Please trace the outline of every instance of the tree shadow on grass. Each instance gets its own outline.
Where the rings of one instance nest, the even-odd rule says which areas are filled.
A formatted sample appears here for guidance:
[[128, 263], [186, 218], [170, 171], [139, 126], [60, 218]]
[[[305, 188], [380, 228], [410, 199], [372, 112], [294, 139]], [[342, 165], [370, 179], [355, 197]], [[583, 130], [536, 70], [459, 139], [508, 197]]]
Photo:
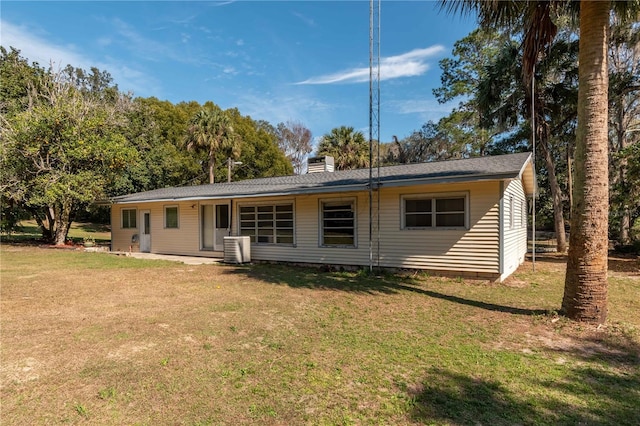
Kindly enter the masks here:
[[[637, 374], [640, 376], [640, 344], [631, 336], [623, 332], [605, 333], [596, 333], [563, 341], [562, 344], [552, 345], [547, 349], [559, 356], [576, 358], [582, 362], [599, 364], [604, 368], [610, 367], [635, 369]], [[637, 390], [640, 399], [640, 386]]]
[[110, 232], [111, 230], [111, 226], [106, 224], [91, 223], [87, 223], [81, 222], [83, 223], [74, 223], [77, 228], [81, 229], [86, 232]]
[[283, 265], [256, 265], [248, 267], [240, 267], [232, 270], [228, 273], [241, 273], [260, 280], [274, 284], [285, 285], [294, 288], [302, 288], [351, 292], [366, 294], [395, 294], [401, 292], [412, 292], [458, 304], [470, 306], [491, 311], [520, 315], [540, 315], [547, 314], [548, 310], [520, 308], [489, 303], [465, 298], [425, 289], [415, 285], [415, 280], [408, 276], [390, 275], [373, 276], [366, 273], [340, 272], [322, 272], [317, 269], [302, 267], [294, 267]]
[[581, 425], [640, 425], [640, 411], [637, 404], [640, 385], [640, 374], [621, 375], [615, 372], [585, 367], [569, 368], [565, 376], [558, 380], [532, 382], [531, 387], [541, 388], [528, 395], [518, 394], [499, 382], [437, 368], [430, 369], [421, 384], [404, 387], [413, 407], [411, 415], [413, 420], [422, 423], [448, 423], [464, 425]]
[[[632, 254], [623, 254], [610, 251], [608, 258], [608, 270], [614, 272], [636, 274], [640, 273], [640, 257]], [[568, 257], [566, 253], [538, 253], [536, 256], [536, 263], [543, 264], [557, 264], [566, 265]], [[531, 255], [527, 254], [527, 260], [531, 262]]]

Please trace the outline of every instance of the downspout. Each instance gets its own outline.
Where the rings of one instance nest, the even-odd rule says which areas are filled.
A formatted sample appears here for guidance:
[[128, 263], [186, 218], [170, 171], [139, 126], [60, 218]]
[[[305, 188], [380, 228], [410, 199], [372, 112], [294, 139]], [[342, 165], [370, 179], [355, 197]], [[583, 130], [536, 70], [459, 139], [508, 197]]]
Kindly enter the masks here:
[[[531, 85], [531, 118], [532, 140], [532, 165], [535, 177], [536, 153], [536, 139], [535, 134], [536, 130], [535, 111], [535, 63], [533, 69]], [[536, 200], [536, 186], [534, 181], [534, 191], [532, 203], [532, 266], [533, 272], [536, 272]]]
[[228, 232], [229, 236], [232, 236], [233, 232], [233, 199], [230, 199], [229, 202], [229, 230]]

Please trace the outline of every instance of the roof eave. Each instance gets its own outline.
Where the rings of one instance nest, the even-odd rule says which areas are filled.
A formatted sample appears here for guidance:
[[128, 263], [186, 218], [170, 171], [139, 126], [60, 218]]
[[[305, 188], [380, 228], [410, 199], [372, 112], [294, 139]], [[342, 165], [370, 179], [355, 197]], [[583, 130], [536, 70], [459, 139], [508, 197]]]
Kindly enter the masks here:
[[[191, 201], [225, 199], [258, 198], [297, 195], [305, 195], [329, 193], [351, 192], [368, 190], [369, 185], [367, 180], [357, 184], [329, 186], [317, 186], [297, 188], [279, 191], [271, 191], [258, 193], [216, 194], [181, 197], [166, 197], [143, 199], [126, 200], [126, 196], [119, 199], [113, 199], [112, 204], [130, 204], [156, 202], [168, 202]], [[452, 176], [433, 178], [432, 177], [426, 178], [391, 180], [381, 180], [380, 186], [385, 187], [397, 187], [432, 184], [459, 183], [482, 181], [495, 181], [513, 179], [519, 177], [518, 173], [512, 172], [507, 173], [476, 175], [471, 176], [467, 175]], [[374, 189], [376, 185], [374, 180]]]
[[526, 161], [524, 162], [518, 175], [518, 178], [522, 180], [524, 184], [525, 193], [529, 197], [537, 196], [538, 191], [536, 175], [535, 169], [533, 161], [533, 154], [529, 154]]

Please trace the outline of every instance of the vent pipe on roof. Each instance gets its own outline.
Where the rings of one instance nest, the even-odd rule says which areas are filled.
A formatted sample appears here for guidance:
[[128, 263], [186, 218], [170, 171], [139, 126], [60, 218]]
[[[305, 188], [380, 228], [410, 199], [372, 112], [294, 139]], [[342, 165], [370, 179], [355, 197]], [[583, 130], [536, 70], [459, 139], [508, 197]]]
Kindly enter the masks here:
[[312, 157], [308, 159], [308, 164], [307, 173], [311, 173], [332, 172], [334, 171], [334, 158], [331, 156], [326, 156], [322, 157]]

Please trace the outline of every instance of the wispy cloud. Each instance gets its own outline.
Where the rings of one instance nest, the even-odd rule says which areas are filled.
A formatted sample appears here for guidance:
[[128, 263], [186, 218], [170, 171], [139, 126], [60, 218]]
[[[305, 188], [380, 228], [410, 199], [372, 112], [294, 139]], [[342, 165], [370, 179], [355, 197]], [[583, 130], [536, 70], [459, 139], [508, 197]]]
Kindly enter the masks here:
[[187, 32], [180, 32], [180, 43], [169, 44], [155, 40], [145, 36], [138, 31], [130, 24], [118, 18], [111, 20], [111, 24], [115, 31], [112, 36], [114, 44], [117, 43], [132, 54], [136, 58], [158, 63], [168, 60], [175, 63], [202, 65], [212, 65], [211, 61], [207, 55], [200, 52], [193, 53], [192, 48], [192, 35]]
[[[381, 58], [380, 63], [380, 81], [406, 77], [410, 77], [422, 75], [430, 68], [430, 64], [426, 61], [430, 58], [446, 50], [444, 46], [436, 45], [427, 48], [419, 49], [415, 49], [411, 51], [400, 55]], [[357, 83], [365, 82], [369, 81], [369, 67], [354, 68], [330, 74], [310, 78], [301, 82], [295, 83], [299, 85], [312, 84]]]
[[233, 104], [228, 106], [238, 107], [243, 113], [257, 120], [262, 119], [274, 124], [291, 120], [297, 120], [302, 121], [304, 125], [310, 128], [325, 127], [328, 122], [332, 122], [332, 117], [336, 109], [336, 105], [331, 105], [311, 95], [297, 92], [291, 93], [279, 93], [271, 92], [264, 93], [253, 91], [238, 94], [233, 97]]
[[317, 27], [316, 23], [313, 19], [309, 18], [301, 13], [295, 11], [291, 13], [298, 18], [306, 24], [307, 26], [312, 27]]
[[123, 45], [126, 49], [135, 53], [137, 57], [153, 61], [158, 61], [168, 56], [171, 60], [178, 60], [181, 56], [169, 49], [167, 45], [145, 37], [140, 34], [131, 26], [120, 19], [116, 18], [112, 20], [112, 24], [119, 36], [124, 39]]
[[0, 24], [2, 31], [2, 45], [7, 48], [11, 46], [20, 50], [23, 57], [28, 58], [30, 62], [37, 62], [42, 66], [46, 68], [50, 65], [55, 69], [62, 68], [68, 64], [71, 64], [77, 67], [88, 68], [91, 66], [85, 58], [77, 53], [73, 52], [73, 48], [68, 46], [56, 46], [35, 35], [33, 29], [26, 26], [16, 25], [1, 19]]
[[447, 115], [458, 105], [457, 101], [449, 102], [442, 104], [433, 99], [408, 99], [406, 100], [395, 100], [387, 103], [385, 107], [390, 109], [399, 114], [408, 114], [417, 115], [424, 122], [431, 120], [436, 121]]
[[[46, 34], [39, 36], [28, 26], [16, 25], [1, 19], [0, 24], [2, 31], [2, 45], [6, 47], [12, 46], [21, 51], [21, 55], [31, 62], [36, 62], [47, 69], [50, 65], [54, 71], [60, 70], [69, 64], [75, 67], [87, 70], [94, 66], [109, 72], [122, 90], [134, 92], [138, 94], [158, 93], [157, 81], [149, 77], [148, 73], [138, 70], [131, 66], [110, 58], [105, 58], [101, 61], [95, 60], [79, 51], [73, 46], [63, 46], [52, 43], [46, 39]], [[101, 38], [96, 42], [100, 45], [107, 45], [111, 43], [110, 39]]]

